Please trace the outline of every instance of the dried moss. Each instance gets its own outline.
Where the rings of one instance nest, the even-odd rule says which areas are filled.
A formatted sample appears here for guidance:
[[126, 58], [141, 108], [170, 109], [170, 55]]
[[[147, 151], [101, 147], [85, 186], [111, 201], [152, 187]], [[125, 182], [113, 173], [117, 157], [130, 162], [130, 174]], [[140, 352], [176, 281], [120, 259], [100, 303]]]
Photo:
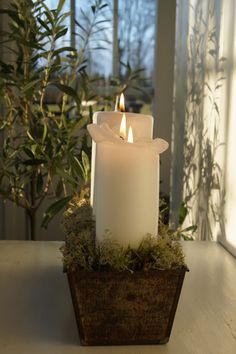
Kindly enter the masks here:
[[81, 231], [85, 229], [87, 229], [91, 230], [92, 235], [93, 234], [95, 229], [95, 222], [93, 218], [92, 211], [92, 209], [88, 200], [84, 199], [80, 199], [80, 197], [79, 196], [75, 196], [70, 202], [68, 207], [64, 214], [63, 223], [64, 228], [66, 235], [70, 235], [72, 233], [77, 234]]
[[145, 270], [156, 269], [172, 269], [181, 268], [185, 265], [184, 260], [184, 256], [180, 242], [172, 239], [169, 235], [157, 236], [155, 237], [148, 234], [143, 240], [138, 249], [137, 252], [138, 255], [141, 260], [141, 268]]
[[67, 270], [73, 271], [79, 268], [90, 271], [122, 271], [129, 270], [130, 272], [141, 270], [147, 271], [157, 269], [176, 269], [186, 267], [184, 260], [184, 256], [180, 242], [176, 240], [176, 236], [173, 232], [169, 232], [165, 227], [161, 229], [163, 233], [157, 236], [146, 235], [138, 248], [134, 249], [130, 247], [123, 247], [117, 241], [113, 239], [111, 232], [107, 231], [102, 242], [96, 245], [95, 238], [95, 222], [92, 215], [92, 210], [88, 201], [75, 198], [70, 204], [64, 215], [63, 223], [66, 235], [65, 245], [61, 247], [64, 265]]

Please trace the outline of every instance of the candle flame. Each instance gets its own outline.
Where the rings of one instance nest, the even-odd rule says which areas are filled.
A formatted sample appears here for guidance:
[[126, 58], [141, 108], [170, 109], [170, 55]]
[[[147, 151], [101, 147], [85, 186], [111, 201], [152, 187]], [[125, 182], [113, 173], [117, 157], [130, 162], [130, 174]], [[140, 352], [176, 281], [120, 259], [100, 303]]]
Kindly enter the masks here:
[[123, 139], [127, 138], [126, 137], [126, 117], [124, 112], [123, 114], [120, 127], [120, 137]]
[[126, 111], [125, 110], [125, 102], [124, 95], [125, 94], [121, 93], [119, 101], [119, 110], [122, 112]]
[[129, 143], [133, 143], [134, 142], [133, 135], [132, 127], [130, 126], [129, 125], [128, 136], [127, 142]]

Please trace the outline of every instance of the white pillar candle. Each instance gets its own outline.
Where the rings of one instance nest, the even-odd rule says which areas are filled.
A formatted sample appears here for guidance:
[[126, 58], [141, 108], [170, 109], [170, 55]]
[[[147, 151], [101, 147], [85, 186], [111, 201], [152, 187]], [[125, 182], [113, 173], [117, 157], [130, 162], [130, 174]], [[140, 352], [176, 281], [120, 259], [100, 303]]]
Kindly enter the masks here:
[[[140, 114], [134, 113], [125, 113], [126, 117], [127, 127], [132, 126], [133, 133], [136, 139], [141, 140], [148, 140], [152, 139], [153, 133], [153, 117], [149, 115]], [[110, 128], [118, 134], [119, 132], [121, 122], [123, 114], [122, 112], [116, 112], [110, 111], [112, 112], [95, 112], [93, 116], [93, 123], [100, 125], [107, 123]], [[96, 214], [96, 199], [95, 194], [96, 187], [95, 172], [96, 150], [96, 144], [93, 140], [92, 147], [92, 151], [91, 174], [91, 204], [93, 208], [95, 216]]]
[[106, 231], [109, 230], [115, 239], [125, 246], [130, 245], [133, 247], [137, 247], [148, 232], [153, 235], [157, 234], [159, 201], [159, 154], [167, 148], [168, 144], [164, 141], [160, 139], [150, 140], [147, 142], [138, 142], [130, 143], [121, 140], [117, 134], [116, 134], [105, 125], [98, 126], [93, 124], [88, 126], [89, 132], [97, 145], [96, 150], [96, 169], [95, 174], [96, 188], [95, 192], [96, 206], [96, 236], [98, 241], [102, 240]]

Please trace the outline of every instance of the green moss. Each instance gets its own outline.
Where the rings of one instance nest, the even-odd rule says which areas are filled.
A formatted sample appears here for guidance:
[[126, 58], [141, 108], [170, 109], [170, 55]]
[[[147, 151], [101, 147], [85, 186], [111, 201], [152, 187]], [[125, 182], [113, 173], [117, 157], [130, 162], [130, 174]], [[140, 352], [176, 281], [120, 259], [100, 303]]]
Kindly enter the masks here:
[[90, 271], [122, 271], [129, 270], [130, 272], [141, 270], [145, 271], [157, 269], [176, 269], [186, 267], [184, 260], [184, 256], [180, 242], [176, 238], [176, 234], [172, 232], [166, 227], [159, 228], [162, 233], [157, 236], [146, 235], [138, 248], [124, 247], [114, 240], [111, 232], [107, 231], [104, 236], [104, 240], [97, 245], [95, 241], [95, 222], [92, 215], [92, 210], [88, 201], [75, 198], [70, 204], [64, 215], [63, 223], [66, 235], [65, 245], [61, 249], [63, 256], [64, 267], [68, 270], [73, 271], [79, 268]]
[[112, 270], [119, 271], [132, 270], [130, 252], [130, 248], [125, 248], [118, 243], [117, 241], [112, 238], [112, 234], [108, 231], [104, 234], [104, 240], [97, 245], [98, 263], [98, 268], [101, 270]]

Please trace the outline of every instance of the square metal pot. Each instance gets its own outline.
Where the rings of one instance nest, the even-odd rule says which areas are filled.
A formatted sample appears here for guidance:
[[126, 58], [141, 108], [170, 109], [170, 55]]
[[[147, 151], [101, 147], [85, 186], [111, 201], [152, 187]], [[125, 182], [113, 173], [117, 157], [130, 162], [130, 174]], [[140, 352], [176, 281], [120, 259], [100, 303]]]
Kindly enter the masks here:
[[81, 345], [107, 345], [152, 344], [163, 344], [168, 342], [170, 335], [177, 306], [185, 274], [187, 270], [186, 268], [174, 270], [160, 270], [133, 272], [89, 272], [85, 271], [67, 272], [80, 338]]

